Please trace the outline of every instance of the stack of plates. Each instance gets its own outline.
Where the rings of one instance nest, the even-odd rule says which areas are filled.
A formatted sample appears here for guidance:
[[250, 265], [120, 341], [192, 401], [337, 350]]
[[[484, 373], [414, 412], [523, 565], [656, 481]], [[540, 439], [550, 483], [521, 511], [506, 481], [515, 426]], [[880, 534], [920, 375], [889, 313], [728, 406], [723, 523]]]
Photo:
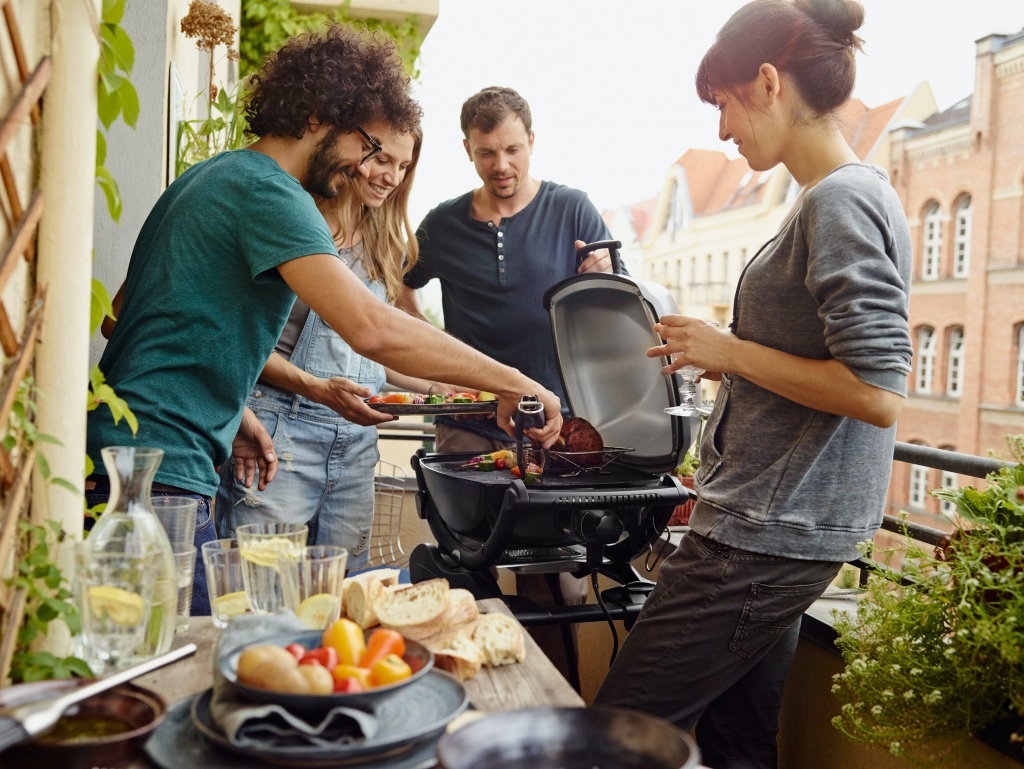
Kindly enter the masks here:
[[372, 739], [327, 747], [311, 747], [252, 748], [232, 744], [212, 719], [209, 711], [212, 689], [176, 704], [171, 708], [165, 721], [144, 747], [150, 759], [163, 769], [237, 769], [239, 755], [270, 764], [295, 767], [345, 767], [372, 766], [376, 769], [426, 769], [436, 766], [436, 743], [448, 722], [468, 707], [468, 696], [460, 683], [446, 672], [431, 669], [424, 676], [375, 703], [373, 708], [378, 720], [378, 730]]

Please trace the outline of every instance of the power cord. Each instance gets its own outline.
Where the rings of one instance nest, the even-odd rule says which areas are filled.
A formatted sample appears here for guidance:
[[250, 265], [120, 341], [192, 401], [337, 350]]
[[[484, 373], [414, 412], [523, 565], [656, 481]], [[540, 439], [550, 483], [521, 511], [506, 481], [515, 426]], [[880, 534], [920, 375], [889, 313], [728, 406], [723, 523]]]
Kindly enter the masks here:
[[596, 567], [591, 569], [590, 573], [592, 586], [598, 603], [605, 617], [611, 631], [613, 644], [612, 652], [609, 662], [609, 669], [615, 661], [619, 647], [617, 633], [613, 620], [601, 594], [598, 583], [599, 570]]

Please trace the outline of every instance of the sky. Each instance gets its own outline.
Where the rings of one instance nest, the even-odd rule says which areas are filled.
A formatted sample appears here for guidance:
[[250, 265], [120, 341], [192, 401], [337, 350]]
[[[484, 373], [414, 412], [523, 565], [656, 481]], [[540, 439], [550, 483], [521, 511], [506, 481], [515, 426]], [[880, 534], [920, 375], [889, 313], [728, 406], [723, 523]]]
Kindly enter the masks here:
[[[690, 147], [733, 152], [717, 138], [717, 111], [697, 99], [693, 83], [697, 65], [721, 26], [743, 0], [439, 0], [439, 14], [422, 45], [419, 80], [413, 86], [424, 110], [424, 145], [409, 208], [414, 227], [433, 206], [481, 184], [462, 146], [459, 116], [463, 101], [483, 87], [499, 85], [515, 88], [530, 103], [536, 139], [530, 171], [535, 178], [548, 179], [586, 191], [600, 212], [655, 197], [672, 163]], [[866, 50], [858, 58], [858, 79], [854, 94], [871, 108], [910, 94], [922, 81], [930, 84], [940, 110], [947, 108], [973, 92], [976, 39], [992, 34], [1014, 34], [1024, 28], [1024, 0], [862, 0], [866, 11], [861, 34]]]

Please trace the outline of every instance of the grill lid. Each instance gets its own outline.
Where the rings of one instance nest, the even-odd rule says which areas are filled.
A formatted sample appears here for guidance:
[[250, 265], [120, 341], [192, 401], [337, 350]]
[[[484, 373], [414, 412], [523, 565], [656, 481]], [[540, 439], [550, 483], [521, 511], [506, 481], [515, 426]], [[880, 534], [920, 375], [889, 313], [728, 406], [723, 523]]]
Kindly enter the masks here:
[[661, 343], [652, 326], [664, 314], [679, 313], [673, 296], [660, 284], [640, 281], [622, 273], [617, 240], [591, 243], [576, 252], [580, 259], [594, 249], [609, 248], [615, 273], [583, 273], [560, 282], [547, 291], [543, 300], [548, 311], [562, 381], [572, 412], [593, 424], [607, 445], [633, 448], [617, 461], [653, 473], [665, 473], [678, 465], [679, 457], [691, 443], [699, 419], [666, 415], [663, 409], [679, 404], [677, 376], [663, 376], [659, 370], [669, 362], [667, 358], [647, 358], [646, 350]]

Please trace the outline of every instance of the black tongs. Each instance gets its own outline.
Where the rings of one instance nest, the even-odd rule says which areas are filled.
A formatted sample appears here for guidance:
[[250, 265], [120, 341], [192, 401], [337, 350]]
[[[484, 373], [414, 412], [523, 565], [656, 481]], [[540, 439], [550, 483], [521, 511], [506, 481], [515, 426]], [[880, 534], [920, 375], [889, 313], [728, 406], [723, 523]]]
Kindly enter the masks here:
[[[520, 398], [515, 419], [515, 432], [516, 454], [517, 463], [523, 478], [526, 478], [527, 459], [524, 447], [524, 431], [530, 428], [543, 428], [545, 424], [544, 406], [536, 396], [524, 395]], [[531, 446], [533, 450], [534, 463], [540, 465], [542, 473], [548, 457], [548, 451], [538, 446], [531, 441]]]

